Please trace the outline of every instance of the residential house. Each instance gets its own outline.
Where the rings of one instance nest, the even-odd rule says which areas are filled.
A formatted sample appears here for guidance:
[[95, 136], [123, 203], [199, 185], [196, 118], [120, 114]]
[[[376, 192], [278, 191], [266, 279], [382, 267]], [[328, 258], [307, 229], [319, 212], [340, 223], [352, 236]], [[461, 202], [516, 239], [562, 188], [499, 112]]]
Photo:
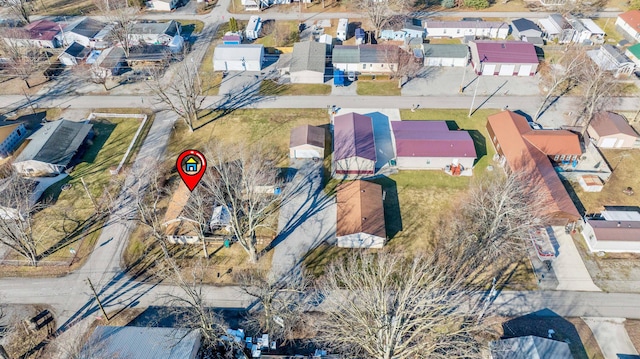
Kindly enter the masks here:
[[90, 49], [77, 42], [73, 42], [70, 46], [66, 48], [64, 52], [58, 56], [59, 61], [66, 66], [72, 66], [77, 65], [87, 58], [90, 52]]
[[594, 140], [596, 145], [600, 148], [633, 148], [640, 137], [623, 116], [612, 112], [600, 112], [595, 114], [587, 129], [590, 138]]
[[86, 47], [91, 47], [95, 42], [94, 36], [98, 34], [105, 28], [106, 24], [88, 17], [83, 17], [69, 24], [63, 31], [64, 37], [64, 42], [66, 45], [70, 45], [74, 42], [78, 43]]
[[305, 125], [294, 127], [291, 131], [290, 138], [290, 158], [316, 158], [323, 159], [324, 157], [325, 143], [325, 129], [320, 127]]
[[546, 38], [550, 40], [556, 41], [561, 44], [569, 43], [573, 42], [575, 34], [575, 30], [567, 20], [560, 14], [552, 14], [545, 18], [539, 20], [540, 25]]
[[580, 19], [580, 22], [587, 28], [590, 33], [590, 40], [596, 44], [600, 44], [604, 42], [605, 38], [605, 34], [604, 30], [597, 25], [593, 20], [587, 18], [583, 19]]
[[536, 39], [542, 37], [542, 31], [539, 26], [532, 21], [524, 18], [520, 18], [512, 21], [512, 34], [516, 39], [529, 42], [529, 39]]
[[558, 359], [574, 359], [569, 346], [566, 342], [543, 338], [536, 336], [530, 335], [506, 339], [502, 339], [490, 342], [489, 346], [491, 359], [544, 359], [549, 358]]
[[527, 42], [519, 41], [487, 41], [479, 40], [469, 42], [471, 54], [471, 63], [477, 75], [522, 76], [532, 76], [536, 73], [539, 61], [534, 45]]
[[323, 84], [325, 81], [326, 55], [326, 45], [313, 41], [295, 43], [293, 47], [293, 51], [289, 70], [291, 83]]
[[615, 209], [611, 210], [607, 209], [599, 214], [585, 218], [582, 227], [582, 234], [588, 247], [591, 252], [631, 252], [640, 253], [640, 212], [637, 210], [619, 210]]
[[97, 326], [80, 352], [80, 359], [100, 358], [125, 358], [148, 359], [196, 359], [201, 343], [201, 333], [196, 329], [190, 329], [162, 327], [109, 326]]
[[27, 46], [31, 45], [42, 48], [56, 48], [62, 46], [63, 40], [61, 32], [64, 26], [55, 22], [47, 20], [37, 20], [21, 28], [7, 28], [2, 32], [4, 39], [7, 43], [19, 46]]
[[149, 0], [151, 1], [147, 1], [147, 8], [148, 10], [157, 11], [171, 11], [177, 8], [181, 1], [182, 0]]
[[462, 44], [423, 44], [424, 66], [464, 67], [469, 63], [469, 46]]
[[28, 138], [28, 143], [22, 151], [14, 161], [13, 166], [16, 172], [24, 176], [54, 176], [63, 172], [71, 162], [87, 139], [91, 138], [93, 133], [91, 124], [80, 122], [73, 122], [62, 119], [57, 121], [49, 122], [44, 125]]
[[141, 46], [134, 46], [129, 49], [129, 55], [126, 60], [132, 66], [138, 64], [146, 64], [151, 65], [155, 63], [164, 63], [169, 61], [171, 57], [171, 51], [169, 47], [164, 45], [145, 45]]
[[0, 158], [5, 158], [12, 154], [19, 144], [26, 138], [27, 134], [27, 130], [24, 123], [15, 123], [17, 124], [6, 125], [0, 127]]
[[145, 44], [166, 45], [170, 43], [175, 36], [180, 36], [181, 30], [181, 24], [174, 20], [167, 22], [139, 22], [132, 25], [130, 33], [130, 42], [135, 45], [138, 44]]
[[361, 180], [356, 180], [344, 183], [338, 186], [336, 195], [337, 207], [337, 214], [336, 237], [338, 247], [349, 248], [382, 248], [386, 241], [386, 232], [384, 215], [383, 196], [381, 185]]
[[427, 37], [438, 37], [461, 38], [468, 36], [472, 36], [478, 38], [506, 39], [509, 33], [509, 26], [506, 22], [483, 21], [446, 21], [426, 20], [424, 23]]
[[334, 69], [336, 69], [348, 72], [353, 71], [364, 74], [391, 73], [398, 64], [398, 51], [403, 51], [394, 45], [374, 45], [366, 44], [356, 46], [340, 45], [334, 46], [332, 59]]
[[242, 44], [240, 45], [218, 45], [215, 49], [213, 59], [214, 71], [261, 71], [264, 58], [264, 46], [261, 44]]
[[566, 14], [565, 17], [566, 21], [570, 24], [573, 29], [573, 36], [570, 42], [581, 44], [590, 44], [589, 42], [592, 35], [591, 31], [586, 27], [580, 19], [571, 14]]
[[640, 42], [640, 10], [631, 10], [624, 13], [620, 14], [617, 18], [615, 22], [616, 30], [620, 32], [627, 40], [635, 42]]
[[255, 15], [250, 17], [249, 21], [245, 30], [245, 36], [247, 40], [252, 41], [260, 37], [262, 26], [262, 22], [260, 17]]
[[371, 117], [355, 113], [350, 113], [333, 117], [333, 168], [334, 176], [339, 178], [350, 177], [360, 177], [373, 175], [375, 173], [376, 153], [372, 121]]
[[467, 131], [455, 130], [449, 130], [446, 121], [391, 121], [394, 146], [396, 150], [396, 164], [398, 169], [407, 169], [411, 170], [426, 169], [444, 170], [448, 166], [454, 170], [450, 171], [454, 174], [471, 174], [471, 170], [477, 157], [473, 140]]
[[401, 29], [405, 34], [405, 38], [415, 38], [424, 39], [426, 32], [421, 20], [419, 19], [412, 18], [406, 20], [403, 25]]
[[191, 192], [184, 182], [180, 182], [173, 194], [167, 208], [162, 224], [167, 242], [174, 244], [195, 244], [201, 241], [199, 234], [195, 232], [191, 221], [185, 219], [182, 215], [184, 209], [190, 198]]
[[[556, 130], [533, 130], [524, 117], [511, 111], [504, 111], [488, 117], [487, 128], [491, 142], [496, 150], [497, 161], [510, 171], [525, 173], [529, 182], [544, 199], [546, 203], [545, 211], [553, 224], [565, 224], [576, 221], [581, 217], [560, 179], [550, 159], [550, 155], [559, 161], [566, 160], [576, 161], [579, 157], [575, 153], [575, 143], [580, 144], [576, 134], [572, 144], [565, 144], [570, 137], [563, 133], [557, 136], [552, 133]], [[542, 135], [535, 134], [537, 131], [546, 132]], [[568, 152], [568, 154], [558, 155], [559, 152]]]
[[260, 1], [258, 0], [241, 0], [241, 3], [244, 8], [245, 11], [259, 11], [260, 9]]
[[112, 47], [101, 51], [99, 55], [92, 65], [92, 70], [97, 76], [102, 77], [118, 76], [128, 65], [127, 64], [124, 50], [120, 47]]
[[587, 55], [597, 64], [600, 69], [612, 72], [615, 78], [628, 77], [634, 73], [636, 66], [636, 64], [624, 54], [619, 51], [615, 46], [608, 44], [604, 44], [597, 50], [587, 51]]
[[631, 46], [626, 49], [625, 54], [628, 58], [636, 64], [636, 68], [640, 68], [640, 44], [636, 44]]

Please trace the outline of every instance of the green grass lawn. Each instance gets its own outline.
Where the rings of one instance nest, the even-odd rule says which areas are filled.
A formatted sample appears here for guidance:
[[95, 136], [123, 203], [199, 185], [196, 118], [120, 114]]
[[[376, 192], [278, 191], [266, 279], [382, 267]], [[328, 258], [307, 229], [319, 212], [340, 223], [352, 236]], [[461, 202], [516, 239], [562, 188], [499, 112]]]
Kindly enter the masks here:
[[180, 20], [175, 20], [180, 23], [183, 30], [183, 32], [187, 32], [193, 34], [197, 34], [201, 33], [204, 27], [204, 23], [202, 21], [198, 20], [192, 20], [178, 19]]
[[276, 95], [280, 96], [289, 95], [327, 95], [331, 93], [331, 86], [323, 84], [279, 84], [272, 80], [263, 80], [260, 86], [259, 93], [262, 95]]
[[357, 86], [357, 95], [384, 96], [401, 96], [401, 90], [398, 86], [398, 82], [395, 80], [359, 80], [356, 82]]
[[298, 26], [299, 22], [297, 21], [275, 21], [271, 20], [263, 24], [262, 34], [263, 36], [255, 40], [255, 44], [262, 44], [266, 47], [282, 47], [293, 46], [293, 43], [299, 40]]
[[[616, 30], [615, 25], [615, 18], [601, 18], [592, 20], [606, 33], [605, 39], [605, 43], [613, 44], [617, 44], [621, 40], [625, 38]], [[613, 39], [615, 41], [609, 41]]]
[[213, 96], [218, 95], [219, 88], [222, 81], [222, 72], [215, 72], [213, 68], [213, 54], [215, 49], [216, 43], [211, 43], [208, 48], [202, 61], [199, 68], [199, 73], [202, 85], [203, 94], [207, 96]]

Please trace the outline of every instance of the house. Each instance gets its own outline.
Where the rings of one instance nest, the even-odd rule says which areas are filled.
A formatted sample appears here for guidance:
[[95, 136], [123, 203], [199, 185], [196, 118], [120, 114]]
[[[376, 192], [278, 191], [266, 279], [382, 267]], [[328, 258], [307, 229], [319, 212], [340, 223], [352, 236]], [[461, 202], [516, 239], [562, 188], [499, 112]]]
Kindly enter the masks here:
[[332, 59], [334, 69], [342, 70], [346, 72], [355, 71], [362, 74], [389, 73], [393, 72], [394, 68], [398, 66], [397, 62], [399, 47], [392, 45], [376, 45], [366, 44], [356, 46], [340, 45], [334, 46]]
[[336, 237], [338, 247], [349, 248], [382, 248], [386, 241], [386, 230], [385, 225], [382, 188], [381, 185], [361, 180], [352, 181], [344, 183], [338, 186], [336, 195], [337, 207], [337, 214]]
[[427, 66], [465, 67], [469, 62], [469, 49], [467, 45], [459, 44], [422, 44], [424, 60], [424, 65]]
[[98, 77], [104, 77], [117, 76], [128, 66], [127, 64], [124, 50], [120, 47], [112, 47], [101, 51], [98, 57], [92, 65], [92, 70]]
[[262, 25], [262, 22], [260, 17], [255, 15], [250, 17], [249, 21], [245, 30], [245, 36], [247, 40], [252, 41], [260, 37]]
[[595, 114], [587, 129], [590, 138], [594, 140], [596, 145], [600, 148], [633, 148], [640, 137], [623, 116], [612, 112], [600, 112]]
[[5, 158], [12, 154], [19, 144], [25, 139], [27, 134], [27, 130], [24, 123], [18, 123], [16, 124], [6, 125], [0, 127], [0, 158]]
[[147, 1], [147, 8], [148, 10], [157, 11], [171, 11], [177, 8], [181, 1], [182, 0], [150, 0], [152, 1]]
[[305, 125], [294, 127], [291, 131], [290, 140], [290, 158], [317, 158], [321, 159], [324, 158], [325, 138], [325, 129], [320, 127]]
[[[553, 224], [565, 224], [576, 221], [581, 217], [560, 179], [551, 161], [552, 157], [555, 161], [564, 161], [568, 160], [577, 161], [576, 148], [580, 146], [577, 134], [571, 137], [562, 130], [557, 136], [553, 133], [558, 130], [532, 130], [527, 121], [524, 117], [511, 111], [504, 111], [488, 117], [487, 128], [491, 142], [496, 150], [497, 161], [511, 172], [525, 172], [529, 181], [530, 185], [535, 187], [537, 192], [542, 195], [546, 203], [546, 213]], [[574, 139], [570, 143], [566, 143], [570, 138]], [[569, 152], [559, 156], [560, 152]], [[544, 132], [539, 135], [535, 132]]]
[[640, 44], [636, 44], [631, 46], [626, 49], [625, 54], [628, 58], [636, 64], [636, 68], [640, 68]]
[[293, 51], [289, 70], [291, 83], [296, 83], [323, 84], [325, 81], [326, 55], [326, 45], [313, 41], [295, 43], [293, 47]]
[[596, 44], [600, 44], [604, 42], [606, 33], [592, 20], [587, 18], [585, 19], [580, 19], [580, 22], [589, 30], [590, 34], [590, 40]]
[[63, 40], [61, 32], [64, 26], [55, 22], [47, 20], [37, 20], [21, 28], [12, 28], [4, 29], [3, 34], [4, 40], [8, 43], [20, 46], [26, 46], [31, 45], [42, 48], [56, 48], [62, 46]]
[[141, 64], [147, 64], [152, 65], [154, 63], [161, 63], [166, 62], [170, 59], [171, 55], [171, 51], [169, 47], [164, 45], [145, 45], [141, 46], [134, 46], [129, 49], [129, 56], [127, 57], [127, 61], [130, 65]]
[[64, 38], [64, 42], [67, 46], [75, 42], [87, 47], [91, 47], [95, 41], [94, 38], [101, 30], [105, 28], [106, 24], [88, 17], [83, 17], [73, 22], [66, 27], [63, 32]]
[[573, 29], [573, 36], [570, 42], [581, 44], [590, 44], [590, 39], [592, 35], [591, 31], [584, 25], [582, 21], [570, 13], [565, 15], [565, 18], [570, 25]]
[[617, 31], [621, 33], [627, 40], [635, 42], [640, 42], [640, 10], [631, 10], [624, 13], [620, 14], [617, 18], [615, 23]]
[[615, 46], [608, 44], [604, 44], [597, 50], [587, 51], [587, 55], [597, 64], [600, 69], [612, 72], [615, 78], [628, 77], [635, 72], [636, 64], [624, 54], [618, 51], [618, 50]]
[[46, 123], [28, 138], [28, 143], [22, 151], [14, 161], [13, 166], [18, 173], [24, 176], [48, 176], [57, 175], [63, 172], [88, 138], [92, 137], [93, 133], [91, 124], [80, 122], [74, 122], [63, 119]]
[[576, 35], [576, 32], [571, 24], [560, 14], [550, 14], [547, 18], [540, 19], [539, 23], [543, 31], [545, 37], [549, 40], [556, 41], [561, 44], [575, 42], [574, 39]]
[[444, 21], [426, 20], [424, 23], [427, 37], [438, 37], [461, 38], [467, 36], [471, 36], [481, 38], [506, 39], [509, 33], [509, 25], [504, 22], [482, 21]]
[[462, 171], [472, 168], [477, 157], [473, 140], [467, 131], [449, 130], [446, 121], [391, 121], [394, 146], [396, 150], [396, 160], [397, 168], [414, 170], [421, 169], [431, 169], [442, 170], [449, 166], [458, 168]]
[[80, 359], [101, 358], [125, 358], [148, 359], [196, 359], [201, 343], [201, 333], [196, 329], [190, 329], [162, 327], [109, 326], [97, 326], [80, 352]]
[[410, 18], [412, 19], [407, 19], [401, 29], [405, 34], [405, 38], [415, 38], [424, 39], [426, 32], [421, 19]]
[[58, 56], [59, 61], [66, 66], [72, 66], [76, 65], [86, 59], [90, 53], [90, 49], [77, 42], [73, 42], [63, 53]]
[[534, 76], [537, 70], [539, 60], [534, 45], [527, 42], [519, 41], [486, 41], [478, 40], [469, 42], [471, 54], [471, 63], [477, 75], [520, 76]]
[[615, 210], [606, 210], [597, 215], [585, 217], [582, 229], [582, 234], [588, 247], [591, 252], [631, 252], [640, 253], [640, 212], [637, 210]]
[[173, 20], [167, 22], [142, 22], [134, 23], [131, 27], [130, 35], [129, 36], [131, 44], [135, 45], [140, 44], [168, 45], [176, 36], [180, 36], [181, 30], [181, 24]]
[[559, 359], [574, 359], [569, 346], [570, 345], [564, 342], [531, 335], [506, 339], [502, 339], [490, 342], [489, 346], [491, 359], [544, 359], [548, 358]]
[[341, 178], [346, 176], [351, 177], [356, 177], [369, 176], [375, 174], [376, 152], [374, 138], [372, 121], [371, 117], [355, 113], [349, 113], [344, 115], [334, 116], [333, 121], [333, 166], [334, 176]]
[[337, 28], [336, 33], [336, 39], [340, 40], [341, 41], [346, 41], [348, 34], [348, 28], [349, 20], [345, 18], [340, 18], [342, 19], [339, 19]]
[[215, 48], [213, 60], [214, 71], [261, 71], [264, 58], [264, 46], [261, 44], [242, 44], [240, 45], [219, 45]]
[[512, 21], [512, 34], [515, 38], [519, 40], [526, 41], [530, 38], [542, 38], [542, 31], [539, 26], [532, 21], [524, 18], [520, 18]]

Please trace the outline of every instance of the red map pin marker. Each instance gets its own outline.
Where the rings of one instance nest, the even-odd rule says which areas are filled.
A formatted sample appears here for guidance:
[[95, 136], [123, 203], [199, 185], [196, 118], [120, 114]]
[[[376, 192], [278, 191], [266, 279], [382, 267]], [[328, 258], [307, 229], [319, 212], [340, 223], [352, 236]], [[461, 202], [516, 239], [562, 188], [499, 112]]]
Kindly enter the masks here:
[[192, 192], [204, 175], [207, 165], [206, 160], [203, 154], [196, 150], [186, 150], [179, 155], [176, 164], [177, 171], [184, 182], [191, 192]]

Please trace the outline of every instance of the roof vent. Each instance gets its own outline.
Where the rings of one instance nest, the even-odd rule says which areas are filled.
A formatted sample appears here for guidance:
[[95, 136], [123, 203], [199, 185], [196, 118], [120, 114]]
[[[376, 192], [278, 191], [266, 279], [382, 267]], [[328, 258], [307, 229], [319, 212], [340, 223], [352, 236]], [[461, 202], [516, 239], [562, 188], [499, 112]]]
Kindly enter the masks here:
[[367, 218], [366, 217], [362, 217], [362, 219], [364, 222]]
[[501, 48], [504, 48], [502, 49], [506, 48], [506, 44], [502, 43], [501, 46]]
[[365, 191], [365, 189], [361, 189], [361, 192], [364, 193]]
[[617, 222], [617, 227], [621, 227], [621, 222]]

